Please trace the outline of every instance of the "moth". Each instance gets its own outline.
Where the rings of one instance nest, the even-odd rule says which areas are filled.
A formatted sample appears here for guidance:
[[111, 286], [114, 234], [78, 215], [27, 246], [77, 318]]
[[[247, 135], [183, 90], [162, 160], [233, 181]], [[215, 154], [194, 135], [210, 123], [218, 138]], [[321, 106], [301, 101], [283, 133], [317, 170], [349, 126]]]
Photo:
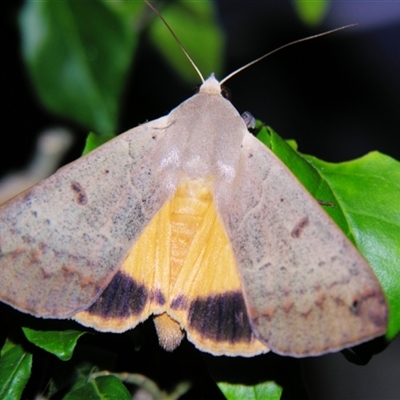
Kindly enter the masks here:
[[389, 311], [384, 295], [368, 263], [298, 180], [274, 154], [251, 134], [239, 113], [221, 94], [221, 84], [212, 74], [201, 86], [199, 92], [178, 106], [168, 115], [131, 129], [83, 157], [60, 169], [53, 175], [0, 207], [0, 300], [23, 312], [45, 318], [71, 318], [88, 327], [107, 332], [124, 332], [153, 316], [161, 345], [168, 350], [176, 349], [186, 331], [187, 338], [199, 349], [216, 355], [252, 356], [270, 351], [280, 354], [299, 357], [322, 354], [358, 344], [385, 333]]

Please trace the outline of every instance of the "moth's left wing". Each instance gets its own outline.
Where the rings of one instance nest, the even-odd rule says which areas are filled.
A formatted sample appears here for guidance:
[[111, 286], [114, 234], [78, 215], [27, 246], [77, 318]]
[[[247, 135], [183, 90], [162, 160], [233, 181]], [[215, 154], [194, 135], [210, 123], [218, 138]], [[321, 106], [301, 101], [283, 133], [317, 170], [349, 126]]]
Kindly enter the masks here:
[[24, 312], [47, 318], [65, 318], [89, 307], [109, 284], [126, 258], [132, 246], [144, 228], [173, 193], [179, 178], [172, 170], [166, 172], [160, 171], [157, 161], [168, 124], [168, 116], [130, 130], [85, 156], [62, 168], [53, 175], [0, 207], [0, 300]]
[[351, 346], [383, 334], [386, 328], [388, 313], [387, 305], [380, 286], [369, 265], [331, 219], [281, 161], [265, 146], [250, 134], [246, 134], [243, 143], [241, 157], [236, 176], [229, 185], [223, 183], [216, 185], [215, 192], [219, 212], [231, 243], [241, 278], [247, 310], [254, 333], [274, 351], [283, 355], [303, 356], [320, 354]]

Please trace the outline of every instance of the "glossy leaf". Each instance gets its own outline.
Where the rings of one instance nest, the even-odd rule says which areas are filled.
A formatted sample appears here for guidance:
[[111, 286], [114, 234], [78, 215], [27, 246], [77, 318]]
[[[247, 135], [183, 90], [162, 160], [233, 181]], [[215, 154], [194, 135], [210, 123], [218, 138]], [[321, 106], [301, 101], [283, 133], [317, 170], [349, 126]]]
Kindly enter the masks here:
[[63, 361], [67, 361], [72, 357], [77, 341], [85, 332], [69, 330], [63, 331], [37, 331], [26, 327], [22, 330], [29, 341], [39, 347], [55, 355]]
[[21, 398], [23, 391], [30, 376], [32, 364], [32, 355], [24, 350], [21, 345], [16, 345], [9, 341], [7, 341], [2, 351], [2, 354], [0, 360], [0, 400], [17, 400]]
[[282, 387], [272, 381], [251, 386], [247, 386], [238, 384], [221, 383], [217, 383], [219, 388], [225, 396], [227, 400], [280, 400], [282, 392]]
[[127, 73], [136, 47], [137, 37], [133, 34], [131, 24], [127, 16], [107, 6], [101, 0], [87, 1], [62, 0], [57, 2], [49, 1], [28, 1], [22, 10], [20, 17], [23, 55], [38, 95], [45, 106], [53, 112], [73, 119], [101, 134], [111, 134], [116, 132], [119, 109], [119, 101]]
[[307, 157], [308, 161], [319, 171], [321, 177], [327, 181], [336, 198], [337, 203], [344, 212], [348, 226], [358, 248], [368, 261], [381, 283], [389, 303], [390, 311], [390, 319], [387, 334], [388, 339], [393, 339], [400, 331], [400, 237], [400, 163], [390, 157], [378, 152], [373, 152], [357, 160], [336, 164], [324, 162], [314, 157]]

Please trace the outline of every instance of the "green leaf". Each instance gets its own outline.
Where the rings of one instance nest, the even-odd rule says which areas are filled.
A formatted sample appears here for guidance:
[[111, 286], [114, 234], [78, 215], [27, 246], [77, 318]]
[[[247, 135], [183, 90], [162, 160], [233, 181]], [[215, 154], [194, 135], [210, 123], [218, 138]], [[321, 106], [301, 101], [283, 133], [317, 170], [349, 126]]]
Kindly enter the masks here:
[[94, 133], [90, 132], [86, 140], [85, 147], [82, 155], [85, 155], [91, 151], [102, 145], [108, 141], [114, 138], [114, 135], [107, 135], [99, 136]]
[[22, 38], [22, 51], [31, 77], [41, 101], [51, 111], [70, 118], [102, 134], [110, 134], [116, 132], [120, 97], [137, 42], [137, 37], [132, 33], [131, 16], [116, 11], [99, 0], [85, 1], [62, 0], [58, 1], [35, 1], [31, 0], [24, 5], [20, 17], [20, 23]]
[[128, 1], [124, 0], [120, 1], [100, 0], [104, 5], [120, 15], [122, 17], [126, 19], [130, 25], [134, 24], [137, 17], [139, 15], [144, 11], [142, 10], [148, 8], [144, 1]]
[[330, 4], [330, 0], [316, 0], [312, 1], [308, 0], [307, 1], [301, 0], [294, 0], [293, 3], [294, 7], [296, 10], [300, 19], [306, 24], [310, 26], [314, 26], [321, 23], [325, 17], [328, 11]]
[[102, 376], [95, 379], [80, 387], [80, 388], [69, 393], [64, 397], [64, 400], [88, 400], [86, 399], [95, 400], [106, 400], [130, 400], [132, 397], [126, 387], [122, 384], [120, 380], [114, 376], [111, 375], [107, 376]]
[[61, 331], [38, 331], [25, 327], [22, 328], [25, 335], [30, 342], [43, 349], [55, 355], [63, 361], [67, 361], [72, 357], [77, 341], [85, 332], [69, 330]]
[[358, 248], [366, 258], [380, 281], [389, 303], [390, 311], [390, 319], [387, 334], [387, 339], [393, 339], [400, 331], [400, 245], [400, 162], [378, 152], [373, 152], [357, 160], [335, 164], [324, 162], [308, 155], [307, 160], [318, 170], [322, 178], [327, 181], [336, 198], [337, 203], [345, 214], [347, 223]]
[[1, 350], [0, 351], [0, 358], [6, 353], [10, 350], [14, 348], [15, 346], [15, 344], [9, 340], [6, 340]]
[[6, 342], [4, 352], [2, 350], [2, 355], [0, 361], [0, 400], [16, 400], [20, 399], [26, 384], [30, 376], [32, 364], [32, 355], [24, 350], [21, 345], [16, 345], [9, 341]]
[[[203, 76], [207, 77], [213, 72], [219, 75], [222, 69], [224, 38], [221, 30], [217, 23], [214, 8], [213, 2], [208, 0], [189, 2], [183, 0], [167, 3], [165, 7], [158, 10], [182, 43], [188, 53], [200, 70]], [[189, 62], [174, 38], [168, 31], [163, 23], [157, 15], [150, 27], [150, 37], [155, 45], [179, 75], [188, 81], [198, 83], [199, 78], [193, 67]]]
[[373, 269], [381, 284], [389, 303], [390, 313], [389, 327], [386, 335], [388, 339], [393, 339], [400, 331], [400, 270], [398, 266], [400, 262], [400, 162], [378, 152], [374, 152], [356, 160], [335, 164], [322, 161], [314, 157], [300, 155], [280, 137], [271, 130], [269, 140], [263, 140], [292, 171], [308, 190], [316, 199], [333, 203], [335, 207], [324, 207], [325, 211], [331, 216], [366, 258]]
[[[300, 181], [315, 198], [322, 201], [334, 203], [336, 205], [336, 197], [329, 185], [329, 184], [312, 165], [287, 142], [274, 132], [271, 129], [270, 147], [277, 156], [287, 165]], [[336, 207], [324, 207], [325, 210], [336, 222], [350, 239], [354, 242], [354, 239], [348, 225], [342, 209], [335, 206]]]
[[[78, 364], [75, 369], [75, 380], [70, 390], [72, 392], [77, 390], [88, 383], [90, 380], [90, 378], [95, 371], [98, 371], [99, 366], [91, 360], [89, 363], [85, 358], [85, 361]], [[93, 351], [98, 351], [100, 354], [103, 350], [94, 348]]]
[[222, 383], [218, 383], [219, 388], [228, 400], [280, 400], [283, 388], [271, 380], [270, 382], [266, 382], [252, 386], [248, 386], [237, 384]]

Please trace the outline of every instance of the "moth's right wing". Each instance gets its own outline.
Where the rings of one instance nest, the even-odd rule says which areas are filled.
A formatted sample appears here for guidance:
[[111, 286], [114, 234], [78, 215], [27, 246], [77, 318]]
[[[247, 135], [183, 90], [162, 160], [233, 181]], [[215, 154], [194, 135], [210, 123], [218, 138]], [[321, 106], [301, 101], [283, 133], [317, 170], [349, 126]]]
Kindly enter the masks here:
[[369, 265], [317, 202], [279, 159], [265, 146], [250, 134], [246, 134], [243, 142], [241, 158], [236, 177], [230, 185], [218, 184], [216, 188], [220, 214], [230, 240], [239, 270], [248, 314], [254, 333], [276, 353], [295, 356], [317, 355], [351, 346], [383, 334], [387, 327], [388, 308], [381, 288]]

